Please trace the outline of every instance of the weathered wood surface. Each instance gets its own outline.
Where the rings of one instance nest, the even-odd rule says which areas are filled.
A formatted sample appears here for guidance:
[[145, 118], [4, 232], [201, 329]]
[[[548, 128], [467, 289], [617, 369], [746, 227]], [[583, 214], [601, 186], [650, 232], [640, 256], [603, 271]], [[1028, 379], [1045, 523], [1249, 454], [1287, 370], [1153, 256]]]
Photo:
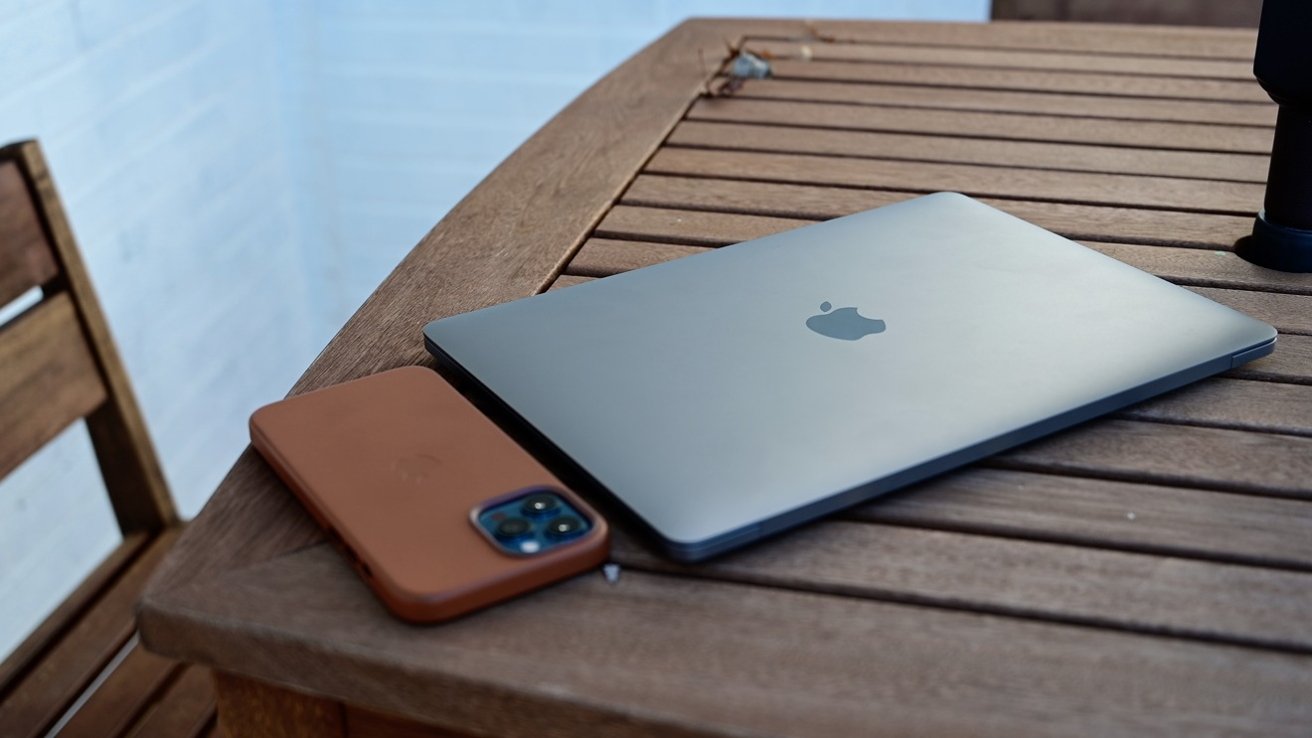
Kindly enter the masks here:
[[1069, 72], [1175, 76], [1186, 78], [1230, 79], [1248, 81], [1253, 79], [1252, 63], [1245, 59], [1171, 58], [1167, 57], [1110, 55], [1103, 53], [1034, 52], [984, 48], [838, 43], [812, 40], [804, 42], [748, 39], [745, 48], [770, 60], [801, 60], [892, 63], [919, 66], [956, 68], [973, 67], [1004, 69], [1033, 69], [1054, 72]]
[[174, 738], [191, 738], [204, 735], [216, 724], [215, 690], [212, 676], [208, 669], [197, 666], [182, 667], [159, 699], [142, 714], [131, 732], [127, 734], [128, 738], [149, 738], [153, 736], [168, 736]]
[[0, 478], [6, 475], [71, 424], [89, 414], [106, 400], [106, 393], [90, 351], [84, 339], [72, 301], [62, 293], [40, 303], [0, 328], [0, 365], [5, 369], [0, 375], [0, 427], [5, 431], [0, 437]]
[[868, 62], [858, 63], [781, 59], [771, 64], [776, 78], [852, 82], [871, 82], [1028, 91], [1055, 91], [1133, 97], [1262, 102], [1269, 100], [1265, 92], [1247, 81], [1169, 76], [1137, 76], [1117, 74], [962, 66], [951, 67], [917, 64]]
[[763, 79], [755, 81], [736, 96], [742, 99], [776, 99], [797, 101], [836, 102], [852, 105], [882, 105], [937, 109], [1017, 113], [1034, 113], [1072, 117], [1221, 124], [1270, 127], [1274, 125], [1276, 110], [1274, 104], [1253, 102], [1195, 101], [1097, 96], [1045, 92], [1041, 93], [986, 89], [918, 87], [881, 83], [859, 84], [820, 82], [808, 80]]
[[1041, 169], [1166, 176], [1213, 180], [1231, 176], [1246, 182], [1265, 183], [1268, 159], [1258, 154], [1223, 154], [1188, 151], [1136, 149], [1132, 148], [989, 139], [950, 138], [930, 135], [844, 130], [820, 130], [765, 123], [769, 119], [741, 116], [754, 122], [745, 123], [691, 120], [680, 125], [667, 141], [667, 145], [694, 148], [778, 152], [878, 159], [977, 164]]
[[236, 675], [219, 672], [214, 674], [220, 727], [227, 738], [336, 738], [346, 735], [344, 710], [341, 703], [264, 684]]
[[[346, 734], [444, 735], [439, 729], [491, 735], [1083, 735], [1094, 734], [1301, 735], [1312, 722], [1312, 630], [1303, 624], [1312, 596], [1312, 278], [1254, 268], [1231, 253], [1260, 203], [1273, 109], [1244, 71], [1251, 62], [1252, 32], [1052, 25], [814, 24], [736, 20], [687, 23], [613, 73], [559, 115], [443, 220], [380, 288], [294, 388], [294, 393], [399, 364], [428, 363], [418, 331], [431, 318], [597, 278], [943, 189], [961, 190], [1111, 256], [1268, 320], [1282, 330], [1278, 352], [1252, 364], [702, 566], [675, 566], [654, 555], [620, 523], [614, 558], [626, 568], [616, 585], [593, 574], [446, 626], [417, 629], [389, 618], [257, 458], [245, 453], [143, 601], [143, 632], [152, 648], [346, 704]], [[775, 79], [749, 81], [731, 99], [697, 99], [728, 38], [777, 56]], [[400, 726], [401, 717], [444, 727]]]
[[[627, 236], [616, 224], [626, 222], [628, 204], [686, 211], [667, 215], [675, 223], [693, 222], [695, 211], [716, 211], [808, 219], [836, 217], [895, 202], [921, 193], [895, 188], [873, 190], [771, 182], [643, 175], [639, 176], [616, 208], [607, 214], [596, 235]], [[966, 192], [995, 207], [1071, 238], [1226, 250], [1233, 248], [1234, 241], [1251, 232], [1251, 217], [1203, 214], [1165, 210], [1149, 210], [1131, 205], [1111, 207], [1080, 204], [986, 197], [977, 192]], [[690, 230], [679, 239], [687, 243], [715, 245], [732, 242]], [[763, 236], [772, 231], [751, 231]], [[803, 223], [784, 224], [795, 228]]]
[[0, 160], [0, 305], [6, 304], [31, 288], [46, 284], [57, 275], [58, 269], [48, 246], [17, 163]]
[[1070, 116], [862, 106], [833, 103], [803, 103], [731, 98], [699, 101], [690, 112], [689, 119], [745, 122], [762, 121], [827, 129], [920, 132], [938, 135], [992, 138], [1012, 140], [1114, 145], [1172, 150], [1214, 151], [1262, 154], [1270, 150], [1271, 131], [1267, 128], [1158, 121], [1107, 119], [1088, 119]]

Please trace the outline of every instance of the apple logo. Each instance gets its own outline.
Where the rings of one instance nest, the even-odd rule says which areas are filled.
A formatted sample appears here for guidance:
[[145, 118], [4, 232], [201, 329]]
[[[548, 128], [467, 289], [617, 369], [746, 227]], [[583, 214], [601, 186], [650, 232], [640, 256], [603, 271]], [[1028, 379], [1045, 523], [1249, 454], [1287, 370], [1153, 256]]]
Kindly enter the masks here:
[[437, 458], [428, 454], [418, 454], [397, 459], [392, 466], [392, 470], [401, 481], [409, 483], [417, 484], [425, 481], [439, 472], [441, 468], [441, 463]]
[[857, 307], [844, 307], [832, 311], [832, 304], [827, 301], [820, 305], [821, 314], [809, 317], [806, 321], [806, 326], [813, 331], [825, 336], [843, 340], [854, 341], [869, 335], [881, 333], [887, 328], [883, 320], [867, 318], [859, 314]]

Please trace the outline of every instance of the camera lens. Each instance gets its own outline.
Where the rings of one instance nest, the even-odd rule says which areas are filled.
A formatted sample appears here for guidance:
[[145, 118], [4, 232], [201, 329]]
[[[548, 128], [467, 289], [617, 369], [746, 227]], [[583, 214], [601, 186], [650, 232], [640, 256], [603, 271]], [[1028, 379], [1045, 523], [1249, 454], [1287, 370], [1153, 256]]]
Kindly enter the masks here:
[[522, 518], [508, 518], [497, 525], [494, 531], [494, 535], [499, 539], [504, 540], [511, 540], [523, 536], [531, 531], [532, 527], [530, 522]]
[[562, 539], [574, 536], [581, 532], [584, 527], [584, 523], [579, 518], [568, 515], [563, 515], [549, 522], [546, 527], [545, 532], [548, 537], [556, 539]]
[[546, 515], [552, 513], [560, 507], [560, 503], [558, 499], [555, 495], [547, 494], [535, 494], [525, 498], [521, 508], [523, 514], [536, 517]]

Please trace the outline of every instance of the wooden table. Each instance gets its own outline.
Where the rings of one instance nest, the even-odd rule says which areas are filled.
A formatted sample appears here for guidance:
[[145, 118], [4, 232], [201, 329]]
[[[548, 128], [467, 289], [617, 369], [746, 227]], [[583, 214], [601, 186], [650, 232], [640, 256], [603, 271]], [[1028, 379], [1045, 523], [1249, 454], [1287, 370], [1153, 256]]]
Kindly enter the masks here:
[[[684, 568], [662, 560], [621, 531], [613, 555], [625, 570], [615, 585], [594, 573], [446, 626], [417, 628], [389, 618], [258, 457], [247, 451], [183, 538], [142, 602], [140, 625], [149, 648], [217, 668], [222, 718], [231, 735], [452, 735], [407, 720], [478, 735], [559, 736], [1312, 734], [1312, 277], [1256, 269], [1230, 253], [1261, 203], [1275, 109], [1251, 77], [1252, 31], [1026, 24], [958, 25], [697, 20], [676, 28], [587, 91], [503, 163], [412, 251], [295, 385], [294, 393], [401, 365], [431, 363], [419, 335], [425, 321], [938, 190], [959, 190], [1279, 326], [1277, 353], [1243, 368], [705, 565]], [[727, 53], [725, 40], [772, 56], [774, 79], [749, 81], [730, 98], [700, 96]]]

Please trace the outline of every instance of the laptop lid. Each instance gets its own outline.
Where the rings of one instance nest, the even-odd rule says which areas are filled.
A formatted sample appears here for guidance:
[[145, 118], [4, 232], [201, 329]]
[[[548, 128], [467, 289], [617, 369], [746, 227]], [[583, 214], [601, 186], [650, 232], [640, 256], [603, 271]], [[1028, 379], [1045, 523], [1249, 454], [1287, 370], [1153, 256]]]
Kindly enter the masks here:
[[1271, 350], [1276, 330], [1259, 321], [964, 196], [940, 193], [429, 323], [425, 342], [446, 369], [470, 377], [522, 422], [633, 512], [675, 558], [694, 561], [1231, 367], [1233, 357], [1255, 358]]

